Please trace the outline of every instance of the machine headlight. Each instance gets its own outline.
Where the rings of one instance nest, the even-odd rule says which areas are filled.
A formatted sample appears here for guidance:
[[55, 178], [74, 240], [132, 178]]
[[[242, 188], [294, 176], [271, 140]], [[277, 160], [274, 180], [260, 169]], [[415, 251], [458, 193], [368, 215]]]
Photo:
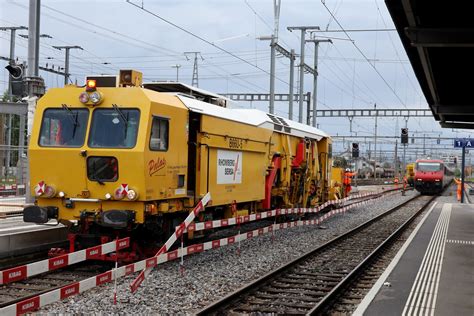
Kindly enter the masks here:
[[101, 96], [99, 92], [96, 91], [91, 93], [90, 92], [89, 97], [91, 102], [95, 104], [99, 103], [101, 100]]
[[79, 97], [80, 102], [85, 104], [86, 103], [89, 101], [89, 94], [85, 92], [82, 92]]
[[132, 201], [137, 199], [138, 198], [138, 194], [135, 190], [129, 189], [131, 190], [128, 190], [127, 194], [127, 198]]

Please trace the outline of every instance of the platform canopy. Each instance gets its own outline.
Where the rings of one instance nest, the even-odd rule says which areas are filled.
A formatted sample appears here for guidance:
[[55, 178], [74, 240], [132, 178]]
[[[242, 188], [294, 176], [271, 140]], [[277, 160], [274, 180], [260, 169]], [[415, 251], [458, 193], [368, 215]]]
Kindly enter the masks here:
[[453, 1], [395, 0], [385, 0], [387, 6], [421, 87], [433, 114], [442, 127], [457, 128], [469, 128], [474, 129], [474, 20], [471, 8], [471, 1]]

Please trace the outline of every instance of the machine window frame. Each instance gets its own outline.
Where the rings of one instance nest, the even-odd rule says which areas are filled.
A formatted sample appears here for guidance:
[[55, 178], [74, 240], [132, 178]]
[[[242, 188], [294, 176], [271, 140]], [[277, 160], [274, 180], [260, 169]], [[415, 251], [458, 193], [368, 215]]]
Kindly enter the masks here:
[[[151, 151], [156, 151], [167, 152], [169, 148], [169, 135], [170, 127], [169, 129], [170, 123], [169, 125], [170, 118], [164, 117], [162, 116], [152, 115], [152, 124], [150, 132], [149, 145], [150, 152]], [[164, 122], [166, 123], [166, 132], [165, 130], [166, 141], [165, 145], [166, 145], [164, 149], [160, 149], [153, 146], [152, 143], [153, 129], [155, 121]]]
[[[112, 156], [89, 156], [86, 161], [87, 175], [89, 181], [111, 182], [117, 182], [119, 179], [119, 169], [118, 164], [119, 166], [118, 160], [116, 157]], [[114, 178], [104, 178], [90, 177], [96, 175], [97, 177], [97, 174], [91, 174], [92, 173], [91, 164], [92, 160], [106, 160], [104, 159], [109, 159], [114, 162], [115, 166], [117, 170], [114, 173]], [[97, 169], [96, 172], [97, 173]]]
[[[87, 116], [83, 123], [85, 123], [83, 130], [82, 141], [80, 144], [74, 145], [70, 145], [62, 144], [54, 145], [46, 144], [42, 143], [42, 137], [45, 127], [45, 119], [48, 112], [53, 111], [64, 111], [65, 115], [69, 115], [68, 111], [60, 107], [48, 107], [43, 111], [41, 121], [40, 132], [38, 138], [38, 146], [48, 148], [80, 148], [84, 146], [86, 138], [89, 120], [90, 118], [90, 113], [89, 109], [85, 108], [80, 108], [76, 107], [74, 108], [70, 108], [70, 111], [78, 113], [82, 112], [87, 113]], [[49, 125], [49, 129], [51, 130], [51, 125]], [[72, 121], [75, 119], [71, 117]]]
[[90, 125], [88, 139], [87, 143], [88, 147], [93, 148], [117, 149], [132, 149], [136, 147], [137, 145], [138, 137], [140, 126], [140, 122], [141, 112], [139, 108], [129, 107], [125, 107], [127, 108], [119, 108], [120, 111], [138, 111], [136, 133], [133, 145], [129, 146], [120, 146], [122, 147], [114, 146], [104, 146], [92, 145], [91, 142], [93, 139], [94, 134], [93, 131], [95, 120], [96, 120], [95, 115], [96, 112], [107, 111], [114, 111], [114, 108], [99, 108], [95, 109], [92, 113], [91, 123]]

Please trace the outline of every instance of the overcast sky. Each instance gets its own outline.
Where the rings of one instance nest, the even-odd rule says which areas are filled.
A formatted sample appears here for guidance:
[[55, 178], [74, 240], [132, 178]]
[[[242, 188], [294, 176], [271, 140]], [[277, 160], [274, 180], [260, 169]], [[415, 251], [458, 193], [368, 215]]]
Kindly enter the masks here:
[[[145, 80], [176, 80], [176, 68], [170, 67], [179, 63], [179, 80], [191, 84], [193, 65], [192, 55], [186, 60], [185, 51], [201, 51], [199, 62], [199, 87], [215, 92], [252, 92], [269, 93], [269, 41], [259, 41], [257, 37], [271, 34], [273, 26], [273, 0], [132, 0], [139, 6], [143, 5], [145, 11], [123, 0], [85, 1], [65, 1], [42, 0], [41, 33], [50, 35], [53, 39], [42, 39], [40, 50], [40, 65], [58, 68], [64, 66], [64, 51], [53, 50], [52, 45], [80, 45], [84, 50], [71, 50], [70, 78], [82, 84], [87, 74], [117, 74], [119, 69], [136, 69], [143, 72]], [[318, 33], [318, 35], [336, 37], [332, 44], [322, 43], [319, 52], [318, 109], [357, 108], [372, 108], [375, 102], [378, 108], [428, 108], [396, 31], [349, 33], [355, 44], [348, 41], [345, 33]], [[380, 0], [326, 0], [327, 10], [320, 0], [282, 0], [280, 19], [279, 44], [300, 54], [300, 32], [288, 32], [287, 26], [316, 25], [325, 30], [340, 30], [338, 22], [346, 29], [394, 29], [393, 24], [384, 2]], [[0, 26], [28, 25], [28, 1], [0, 0]], [[457, 136], [452, 130], [441, 129], [432, 118], [411, 119], [407, 122], [411, 133], [424, 131], [431, 136]], [[280, 56], [277, 60], [276, 93], [289, 93], [289, 60]], [[320, 128], [333, 135], [349, 135], [349, 119], [319, 119]], [[405, 122], [402, 118], [378, 119], [378, 135], [398, 135]], [[353, 131], [361, 135], [374, 135], [374, 119], [357, 119], [353, 120]], [[48, 87], [63, 86], [63, 78], [53, 74], [40, 71]], [[27, 58], [27, 40], [17, 36], [16, 54], [21, 62]], [[9, 33], [0, 31], [0, 56], [9, 57]], [[163, 21], [159, 17], [167, 20], [239, 57], [239, 59]], [[314, 65], [313, 44], [307, 43], [305, 63]], [[284, 103], [276, 103], [276, 114], [288, 117], [288, 106]], [[8, 79], [8, 72], [3, 69], [0, 78], [0, 89], [4, 92]], [[313, 76], [306, 74], [303, 91], [312, 91]], [[268, 105], [264, 103], [238, 105], [266, 110]], [[295, 71], [295, 93], [298, 88]], [[466, 131], [458, 136], [469, 136]], [[328, 9], [336, 16], [332, 19]], [[356, 46], [362, 51], [365, 57], [357, 50]], [[298, 113], [297, 104], [293, 113]]]

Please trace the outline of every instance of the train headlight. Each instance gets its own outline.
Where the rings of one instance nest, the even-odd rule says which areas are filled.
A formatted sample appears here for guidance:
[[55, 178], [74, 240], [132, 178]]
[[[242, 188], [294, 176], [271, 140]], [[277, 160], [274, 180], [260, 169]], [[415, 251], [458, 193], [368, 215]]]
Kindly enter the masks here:
[[92, 103], [97, 104], [101, 102], [102, 101], [102, 97], [100, 93], [101, 92], [95, 91], [89, 94], [89, 98]]
[[137, 199], [138, 198], [138, 194], [135, 190], [131, 189], [127, 191], [127, 197], [128, 199], [133, 201]]
[[65, 194], [63, 191], [60, 191], [58, 194], [59, 197], [62, 198], [66, 195]]
[[85, 92], [82, 92], [79, 96], [79, 98], [80, 102], [85, 104], [86, 103], [89, 101], [89, 94]]
[[112, 196], [111, 195], [110, 193], [106, 193], [105, 196], [105, 198], [106, 200], [110, 200]]

